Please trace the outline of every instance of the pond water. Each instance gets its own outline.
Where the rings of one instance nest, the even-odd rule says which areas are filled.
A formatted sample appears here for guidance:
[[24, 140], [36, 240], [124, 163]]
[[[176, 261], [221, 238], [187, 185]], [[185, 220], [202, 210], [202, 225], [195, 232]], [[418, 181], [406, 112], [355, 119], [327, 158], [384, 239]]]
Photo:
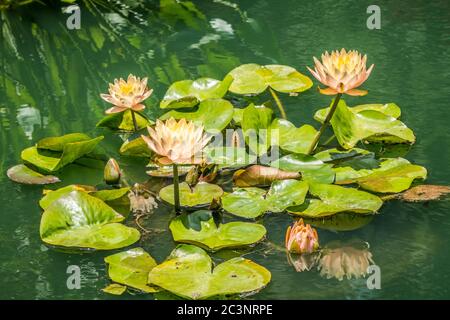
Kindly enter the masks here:
[[[366, 26], [368, 2], [360, 1], [304, 1], [288, 0], [239, 1], [235, 0], [191, 1], [114, 1], [106, 8], [93, 0], [81, 4], [81, 30], [66, 29], [67, 14], [63, 14], [57, 6], [46, 7], [37, 5], [1, 12], [0, 131], [0, 299], [116, 299], [99, 291], [109, 283], [103, 258], [112, 252], [67, 253], [48, 248], [40, 241], [39, 232], [41, 187], [20, 185], [9, 181], [5, 175], [6, 169], [20, 161], [20, 151], [44, 137], [74, 132], [85, 132], [92, 135], [107, 134], [102, 146], [106, 155], [118, 158], [130, 181], [147, 181], [144, 161], [119, 159], [117, 151], [122, 142], [121, 136], [94, 128], [107, 106], [99, 97], [99, 93], [106, 91], [108, 82], [131, 73], [148, 77], [155, 94], [147, 102], [147, 114], [153, 118], [160, 114], [158, 103], [172, 81], [206, 76], [221, 79], [229, 70], [243, 63], [278, 64], [290, 65], [307, 74], [306, 66], [312, 66], [312, 56], [318, 56], [324, 51], [343, 47], [356, 49], [367, 54], [375, 69], [364, 87], [370, 91], [366, 97], [346, 97], [348, 104], [396, 102], [402, 109], [402, 119], [416, 134], [417, 142], [405, 156], [409, 160], [426, 167], [429, 173], [428, 183], [450, 185], [449, 106], [450, 71], [447, 66], [449, 59], [450, 3], [446, 1], [381, 2], [381, 30], [369, 30]], [[450, 201], [409, 204], [394, 201], [386, 203], [370, 223], [354, 231], [338, 232], [318, 229], [322, 246], [335, 240], [343, 243], [356, 240], [368, 243], [374, 260], [381, 270], [381, 290], [368, 290], [365, 279], [347, 280], [326, 279], [315, 270], [299, 273], [287, 262], [286, 254], [262, 244], [248, 251], [223, 251], [213, 255], [215, 262], [242, 254], [271, 270], [272, 282], [252, 299], [347, 299], [450, 298]], [[146, 226], [166, 230], [138, 242], [158, 261], [162, 261], [175, 246], [167, 227], [173, 215], [169, 207], [161, 204], [155, 213], [143, 222]], [[281, 96], [289, 118], [295, 125], [314, 122], [311, 117], [317, 109], [328, 105], [329, 99], [312, 89], [297, 97]], [[70, 165], [59, 175], [65, 183], [102, 184], [102, 168], [89, 168]], [[283, 246], [285, 228], [293, 221], [287, 214], [268, 214], [263, 219], [268, 231], [268, 241]], [[81, 290], [69, 290], [66, 285], [68, 265], [79, 265], [82, 273]], [[132, 299], [152, 299], [149, 294], [127, 294], [119, 298]]]

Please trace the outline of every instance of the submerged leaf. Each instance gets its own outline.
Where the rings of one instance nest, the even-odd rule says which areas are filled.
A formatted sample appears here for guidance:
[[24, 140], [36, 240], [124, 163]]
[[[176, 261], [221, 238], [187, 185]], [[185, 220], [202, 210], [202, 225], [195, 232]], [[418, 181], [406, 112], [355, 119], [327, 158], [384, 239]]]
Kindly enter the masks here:
[[213, 265], [212, 260], [203, 249], [190, 245], [179, 245], [171, 254], [166, 261], [153, 268], [149, 274], [149, 282], [182, 297], [192, 299], [205, 299], [213, 296], [250, 293], [255, 293], [267, 285], [270, 281], [271, 275], [268, 270], [252, 261], [239, 257], [224, 262], [218, 265], [212, 271]]
[[33, 170], [22, 164], [18, 164], [8, 169], [7, 174], [8, 178], [15, 182], [25, 184], [40, 184], [38, 185], [46, 184], [50, 184], [60, 182], [60, 180], [58, 177], [50, 175], [43, 175]]
[[234, 173], [233, 178], [234, 184], [239, 187], [260, 186], [267, 186], [276, 180], [295, 179], [300, 178], [300, 174], [297, 172], [290, 172], [281, 170], [276, 168], [263, 166], [259, 165], [253, 165], [245, 169], [238, 170]]
[[181, 215], [172, 220], [169, 226], [173, 236], [174, 240], [178, 242], [191, 243], [214, 251], [225, 248], [234, 248], [253, 244], [262, 240], [266, 233], [265, 227], [259, 224], [239, 221], [216, 225], [211, 211], [201, 210], [193, 213]]
[[444, 196], [450, 193], [450, 186], [434, 185], [420, 185], [412, 188], [398, 195], [399, 199], [409, 202], [416, 202], [425, 201], [438, 200]]
[[[195, 187], [191, 189], [189, 185], [185, 182], [181, 182], [179, 186], [180, 196], [180, 202], [181, 206], [191, 207], [204, 206], [209, 205], [213, 200], [222, 197], [223, 191], [221, 187], [217, 185], [211, 184], [204, 182], [199, 182]], [[174, 203], [174, 184], [165, 187], [160, 190], [159, 195], [161, 199], [173, 205]]]
[[317, 228], [327, 230], [339, 232], [344, 231], [351, 231], [359, 229], [365, 226], [370, 223], [373, 219], [375, 215], [363, 215], [359, 214], [342, 212], [328, 217], [316, 218], [304, 218], [305, 223], [307, 223]]

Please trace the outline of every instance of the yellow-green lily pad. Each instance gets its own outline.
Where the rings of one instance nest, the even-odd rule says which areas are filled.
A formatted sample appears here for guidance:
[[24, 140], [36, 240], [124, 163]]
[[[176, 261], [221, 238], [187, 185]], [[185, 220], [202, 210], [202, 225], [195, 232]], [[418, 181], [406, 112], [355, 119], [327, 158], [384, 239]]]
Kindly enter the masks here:
[[44, 175], [29, 168], [23, 164], [19, 164], [12, 167], [7, 170], [7, 175], [9, 179], [15, 182], [23, 184], [39, 184], [37, 185], [50, 184], [60, 182], [60, 180], [58, 177], [51, 175]]
[[[136, 130], [135, 129], [131, 110], [126, 110], [126, 111], [118, 113], [107, 115], [99, 121], [96, 125], [97, 127], [108, 128], [113, 130], [128, 131], [132, 132]], [[140, 130], [148, 126], [154, 123], [150, 120], [143, 114], [139, 112], [134, 112], [137, 126], [137, 129]]]
[[[180, 196], [180, 206], [191, 207], [206, 206], [210, 204], [213, 200], [222, 197], [223, 191], [221, 187], [217, 185], [204, 182], [200, 182], [192, 188], [185, 182], [181, 182], [179, 186]], [[160, 190], [159, 195], [161, 199], [173, 205], [174, 203], [174, 185], [172, 184], [165, 187]]]

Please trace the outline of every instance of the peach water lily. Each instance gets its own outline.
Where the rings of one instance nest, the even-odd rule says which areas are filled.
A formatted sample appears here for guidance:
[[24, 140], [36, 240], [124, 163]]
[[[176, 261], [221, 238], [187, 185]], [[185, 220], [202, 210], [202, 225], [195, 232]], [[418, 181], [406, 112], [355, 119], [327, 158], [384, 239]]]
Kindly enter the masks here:
[[308, 69], [316, 79], [328, 87], [324, 89], [319, 88], [320, 93], [327, 95], [337, 95], [334, 99], [331, 107], [320, 129], [310, 147], [308, 154], [312, 153], [316, 147], [325, 129], [329, 124], [336, 109], [342, 94], [347, 94], [353, 96], [362, 96], [368, 93], [366, 90], [356, 89], [367, 80], [373, 69], [374, 63], [367, 70], [366, 66], [367, 60], [367, 55], [362, 56], [358, 51], [354, 50], [347, 51], [343, 47], [341, 51], [335, 50], [330, 53], [326, 52], [321, 56], [321, 61], [314, 57], [315, 66], [314, 70], [308, 67]]
[[303, 253], [311, 253], [315, 251], [319, 248], [319, 240], [318, 236], [317, 231], [308, 224], [304, 225], [303, 219], [299, 219], [301, 220], [296, 221], [293, 226], [289, 226], [286, 233], [285, 242], [285, 247], [289, 252], [302, 254]]

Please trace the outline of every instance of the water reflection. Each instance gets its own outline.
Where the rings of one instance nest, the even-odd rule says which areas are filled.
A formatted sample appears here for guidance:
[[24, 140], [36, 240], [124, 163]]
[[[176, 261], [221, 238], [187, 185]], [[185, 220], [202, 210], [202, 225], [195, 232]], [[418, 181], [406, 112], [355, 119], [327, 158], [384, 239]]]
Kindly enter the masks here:
[[42, 117], [39, 109], [29, 106], [25, 106], [18, 109], [16, 118], [18, 123], [29, 140], [32, 140], [35, 125], [39, 125], [41, 129], [45, 128], [48, 123], [48, 117]]

